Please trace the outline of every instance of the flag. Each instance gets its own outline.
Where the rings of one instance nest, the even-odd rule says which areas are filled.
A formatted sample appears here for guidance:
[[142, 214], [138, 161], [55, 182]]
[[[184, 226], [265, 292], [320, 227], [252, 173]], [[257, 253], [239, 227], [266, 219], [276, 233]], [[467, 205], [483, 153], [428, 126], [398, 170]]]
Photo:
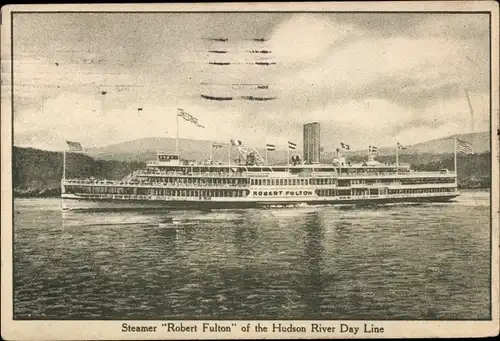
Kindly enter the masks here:
[[66, 141], [68, 145], [70, 151], [81, 151], [83, 150], [82, 145], [78, 142]]
[[458, 150], [463, 153], [468, 154], [474, 154], [472, 144], [466, 141], [458, 140], [457, 138], [458, 146]]
[[408, 148], [406, 147], [405, 147], [398, 142], [397, 144], [397, 148], [403, 150]]
[[378, 147], [370, 145], [369, 148], [369, 152], [378, 152]]
[[206, 128], [204, 126], [200, 124], [197, 118], [190, 114], [179, 108], [178, 111], [178, 116], [184, 117], [182, 118], [185, 120], [193, 123], [197, 126], [202, 128]]
[[276, 148], [275, 145], [271, 144], [266, 144], [266, 150], [269, 151], [275, 151]]
[[296, 144], [290, 141], [288, 141], [288, 148], [294, 150], [296, 149]]
[[350, 146], [349, 145], [342, 142], [340, 142], [342, 148], [349, 150], [350, 150]]
[[212, 147], [215, 148], [222, 148], [223, 146], [224, 145], [220, 143], [216, 143], [212, 142]]
[[230, 140], [231, 145], [236, 146], [240, 146], [242, 145], [242, 141], [241, 140], [231, 139]]

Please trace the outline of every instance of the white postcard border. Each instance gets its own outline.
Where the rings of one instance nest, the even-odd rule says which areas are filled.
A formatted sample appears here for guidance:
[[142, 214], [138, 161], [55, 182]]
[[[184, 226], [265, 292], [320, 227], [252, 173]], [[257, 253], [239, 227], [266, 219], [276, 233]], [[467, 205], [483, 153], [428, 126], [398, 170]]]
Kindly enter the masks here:
[[[107, 5], [18, 5], [6, 6], [2, 8], [2, 80], [1, 151], [2, 155], [1, 170], [1, 220], [2, 224], [1, 235], [2, 312], [1, 316], [2, 328], [2, 337], [9, 340], [38, 340], [43, 339], [58, 340], [69, 339], [76, 340], [99, 339], [173, 339], [308, 338], [360, 338], [439, 337], [477, 337], [498, 335], [499, 329], [499, 248], [499, 138], [498, 134], [499, 124], [499, 55], [498, 51], [499, 41], [498, 25], [499, 21], [499, 10], [498, 3], [494, 1], [468, 1], [418, 2], [409, 2], [277, 3], [186, 4], [150, 5], [119, 4]], [[491, 191], [492, 201], [492, 257], [491, 268], [492, 280], [491, 287], [492, 321], [309, 321], [168, 321], [128, 321], [124, 320], [108, 321], [81, 320], [77, 321], [31, 321], [13, 320], [12, 273], [12, 154], [11, 127], [12, 123], [11, 108], [11, 67], [10, 14], [14, 11], [171, 11], [236, 11], [340, 11], [414, 11], [418, 12], [457, 11], [483, 11], [491, 13], [491, 93], [492, 187]], [[307, 332], [255, 332], [255, 327], [258, 323], [271, 329], [273, 324], [304, 326]], [[341, 323], [363, 330], [365, 324], [385, 329], [383, 333], [357, 333], [341, 332]], [[171, 323], [197, 326], [197, 332], [167, 332], [166, 323]], [[122, 332], [124, 322], [130, 325], [156, 326], [156, 332]], [[204, 323], [217, 324], [231, 327], [231, 332], [201, 332]], [[313, 323], [336, 328], [335, 332], [311, 332]], [[249, 324], [251, 331], [243, 331]]]

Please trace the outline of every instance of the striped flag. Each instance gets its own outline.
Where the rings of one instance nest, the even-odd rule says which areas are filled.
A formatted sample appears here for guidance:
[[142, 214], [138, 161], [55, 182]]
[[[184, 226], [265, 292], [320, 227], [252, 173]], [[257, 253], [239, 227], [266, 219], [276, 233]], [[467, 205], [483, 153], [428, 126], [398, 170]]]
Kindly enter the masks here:
[[403, 150], [407, 149], [407, 147], [405, 147], [398, 142], [397, 144], [397, 148]]
[[222, 148], [223, 146], [223, 144], [219, 143], [212, 142], [212, 147], [215, 148]]
[[70, 151], [81, 151], [83, 150], [82, 146], [79, 142], [67, 141], [66, 142], [68, 145]]
[[241, 140], [231, 139], [230, 138], [230, 142], [232, 146], [240, 146], [242, 145], [242, 141]]
[[474, 150], [473, 149], [472, 144], [466, 141], [458, 140], [457, 138], [458, 146], [458, 150], [463, 153], [468, 154], [474, 154]]
[[378, 147], [370, 145], [369, 148], [369, 152], [378, 152]]
[[271, 144], [266, 144], [266, 150], [269, 151], [275, 151], [276, 148], [275, 145]]
[[296, 149], [296, 144], [290, 141], [288, 141], [288, 148], [294, 150]]
[[180, 116], [185, 120], [193, 123], [197, 126], [202, 128], [206, 128], [204, 126], [200, 124], [197, 118], [190, 114], [179, 108], [178, 111], [178, 116]]
[[342, 148], [347, 149], [345, 150], [350, 150], [350, 146], [348, 144], [341, 142], [340, 143]]

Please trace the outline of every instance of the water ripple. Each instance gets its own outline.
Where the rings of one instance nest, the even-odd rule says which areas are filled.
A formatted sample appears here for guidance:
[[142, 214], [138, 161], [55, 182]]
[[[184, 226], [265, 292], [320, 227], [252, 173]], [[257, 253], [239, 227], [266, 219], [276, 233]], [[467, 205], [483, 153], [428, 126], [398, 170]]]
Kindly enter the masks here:
[[[127, 319], [463, 319], [489, 319], [489, 247], [489, 192], [465, 192], [455, 203], [443, 204], [395, 205], [365, 207], [335, 206], [207, 211], [92, 212], [60, 213], [60, 199], [16, 199], [15, 206], [14, 278], [15, 282], [14, 315], [21, 319]], [[159, 224], [168, 217], [181, 218], [190, 223], [169, 228]]]

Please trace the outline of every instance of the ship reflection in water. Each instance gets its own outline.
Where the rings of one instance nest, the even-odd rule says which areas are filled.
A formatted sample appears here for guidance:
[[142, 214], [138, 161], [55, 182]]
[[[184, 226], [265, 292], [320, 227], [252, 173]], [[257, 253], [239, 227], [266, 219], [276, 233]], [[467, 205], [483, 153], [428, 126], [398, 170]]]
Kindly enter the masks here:
[[443, 204], [404, 204], [368, 207], [313, 207], [202, 211], [60, 212], [60, 199], [15, 199], [14, 286], [14, 316], [18, 319], [313, 319], [485, 319], [490, 317], [489, 286], [490, 273], [489, 192], [465, 192], [455, 202]]

